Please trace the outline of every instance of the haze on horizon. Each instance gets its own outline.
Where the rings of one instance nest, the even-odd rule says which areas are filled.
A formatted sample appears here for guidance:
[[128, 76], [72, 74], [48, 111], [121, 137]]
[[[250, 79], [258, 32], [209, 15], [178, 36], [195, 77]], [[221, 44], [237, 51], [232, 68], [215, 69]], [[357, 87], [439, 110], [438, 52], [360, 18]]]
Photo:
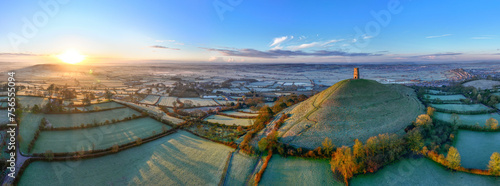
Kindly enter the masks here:
[[0, 0], [0, 62], [59, 62], [56, 56], [72, 48], [86, 56], [85, 63], [98, 63], [128, 61], [183, 62], [230, 62], [234, 63], [249, 62], [328, 62], [339, 63], [362, 62], [426, 62], [489, 61], [500, 60], [499, 32], [500, 30], [498, 9], [500, 2], [491, 0], [478, 2], [447, 1], [416, 1], [406, 0], [368, 1], [316, 1], [312, 2], [292, 1], [237, 0], [179, 1], [140, 1], [126, 2], [115, 0], [102, 2], [97, 1], [44, 0], [26, 2]]

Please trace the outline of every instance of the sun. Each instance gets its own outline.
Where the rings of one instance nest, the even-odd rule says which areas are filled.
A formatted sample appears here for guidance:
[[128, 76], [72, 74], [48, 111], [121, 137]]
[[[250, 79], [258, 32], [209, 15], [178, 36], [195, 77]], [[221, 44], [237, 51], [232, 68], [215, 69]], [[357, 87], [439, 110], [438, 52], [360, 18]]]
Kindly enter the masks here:
[[86, 56], [81, 54], [78, 51], [71, 49], [61, 54], [57, 55], [57, 59], [58, 58], [62, 61], [69, 64], [74, 64], [79, 63], [84, 60]]

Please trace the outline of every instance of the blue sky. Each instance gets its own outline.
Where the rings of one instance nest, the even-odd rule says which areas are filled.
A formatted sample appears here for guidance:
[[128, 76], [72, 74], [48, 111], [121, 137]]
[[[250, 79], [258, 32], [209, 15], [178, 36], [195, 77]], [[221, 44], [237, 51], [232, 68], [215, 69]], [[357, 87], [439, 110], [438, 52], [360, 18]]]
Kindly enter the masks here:
[[[24, 1], [0, 0], [0, 61], [56, 61], [54, 56], [70, 49], [74, 49], [87, 56], [87, 62], [146, 61], [156, 60], [170, 62], [316, 62], [397, 62], [434, 61], [438, 62], [457, 61], [500, 60], [500, 54], [500, 14], [498, 10], [500, 2], [492, 0], [474, 1], [418, 1], [403, 0], [363, 1], [359, 0], [347, 1], [319, 1], [211, 0], [120, 1], [116, 0], [104, 1], [50, 0]], [[35, 28], [35, 32], [26, 28]]]

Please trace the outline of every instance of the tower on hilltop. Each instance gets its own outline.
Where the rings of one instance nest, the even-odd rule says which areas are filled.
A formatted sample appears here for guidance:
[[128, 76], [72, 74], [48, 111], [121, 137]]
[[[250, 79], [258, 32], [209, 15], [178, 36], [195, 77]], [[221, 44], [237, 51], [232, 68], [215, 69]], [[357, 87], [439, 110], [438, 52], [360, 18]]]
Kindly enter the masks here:
[[359, 79], [359, 68], [354, 68], [353, 80], [354, 79]]

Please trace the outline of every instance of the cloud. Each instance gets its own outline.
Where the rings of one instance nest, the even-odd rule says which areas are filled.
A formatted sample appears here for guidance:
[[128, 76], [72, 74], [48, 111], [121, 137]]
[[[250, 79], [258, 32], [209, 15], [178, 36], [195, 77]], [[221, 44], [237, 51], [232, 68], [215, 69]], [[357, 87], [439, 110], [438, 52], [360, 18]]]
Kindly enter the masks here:
[[206, 48], [202, 48], [206, 50], [218, 52], [225, 56], [253, 57], [256, 58], [274, 58], [285, 57], [308, 56], [350, 56], [354, 57], [361, 56], [380, 56], [383, 54], [363, 53], [352, 53], [341, 51], [320, 50], [312, 52], [306, 52], [299, 50], [295, 51], [289, 50], [273, 50], [263, 51], [252, 49], [226, 49]]
[[446, 56], [452, 56], [461, 55], [464, 53], [458, 53], [449, 52], [445, 53], [439, 53], [423, 55], [411, 56], [409, 57], [415, 58], [419, 58], [434, 59], [435, 57]]
[[[274, 37], [273, 42], [270, 46], [270, 47], [279, 45], [280, 44], [288, 39], [289, 37], [287, 36], [283, 36], [281, 37], [275, 38]], [[293, 38], [293, 36], [290, 37], [292, 40]]]
[[333, 43], [336, 43], [345, 40], [343, 39], [334, 40], [336, 39], [332, 40], [330, 40], [322, 44], [323, 46], [326, 45]]
[[39, 54], [23, 53], [0, 53], [0, 56], [48, 56], [45, 54]]
[[153, 48], [162, 49], [177, 50], [181, 50], [177, 48], [172, 48], [164, 46], [159, 45], [155, 45], [150, 47], [152, 47]]
[[432, 38], [438, 38], [443, 37], [450, 36], [453, 34], [442, 34], [444, 35], [430, 36], [424, 37], [429, 39]]
[[494, 55], [500, 55], [500, 53], [493, 53], [495, 54], [491, 54]]
[[311, 42], [313, 43], [309, 43], [293, 46], [286, 47], [289, 49], [292, 50], [299, 50], [307, 48], [315, 47], [320, 45], [320, 43], [318, 42]]

